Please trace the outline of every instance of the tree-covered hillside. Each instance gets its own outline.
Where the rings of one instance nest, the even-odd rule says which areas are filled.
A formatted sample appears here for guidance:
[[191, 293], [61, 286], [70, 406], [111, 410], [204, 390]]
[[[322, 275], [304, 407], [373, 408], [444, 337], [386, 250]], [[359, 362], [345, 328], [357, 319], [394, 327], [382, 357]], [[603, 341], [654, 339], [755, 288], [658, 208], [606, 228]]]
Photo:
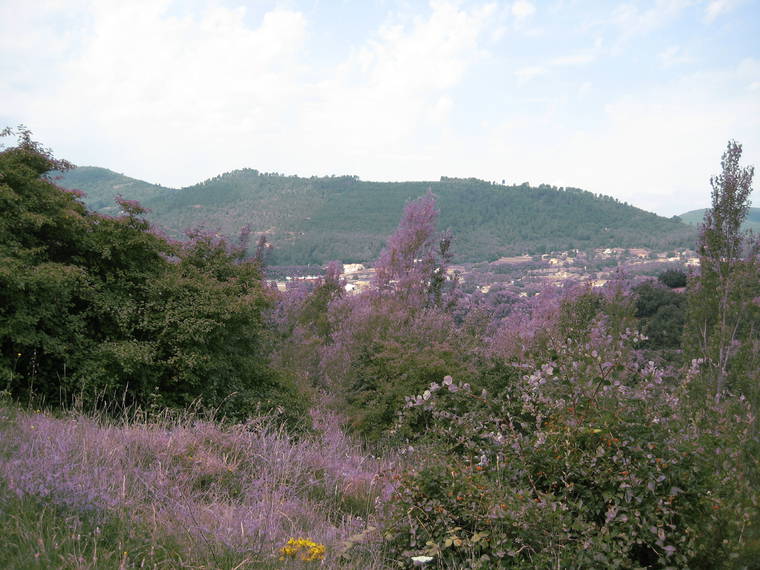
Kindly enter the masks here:
[[[751, 230], [756, 233], [760, 233], [760, 208], [754, 207], [756, 208], [750, 208], [746, 217], [742, 224], [742, 228], [744, 231]], [[680, 215], [679, 216], [683, 222], [691, 225], [700, 226], [703, 222], [706, 209], [699, 209], [697, 210], [693, 210]]]
[[424, 194], [429, 189], [437, 196], [441, 226], [451, 229], [456, 237], [453, 250], [456, 261], [492, 260], [505, 255], [591, 247], [651, 247], [660, 249], [686, 247], [694, 242], [695, 230], [678, 220], [663, 218], [607, 197], [573, 188], [520, 185], [498, 185], [475, 179], [442, 178], [439, 182], [369, 182], [350, 176], [305, 178], [264, 173], [251, 169], [233, 171], [180, 190], [168, 190], [104, 170], [84, 166], [62, 176], [59, 185], [87, 192], [86, 204], [103, 211], [109, 198], [118, 192], [126, 199], [137, 199], [150, 210], [149, 219], [175, 237], [182, 237], [185, 229], [200, 226], [227, 236], [234, 236], [247, 224], [253, 233], [264, 233], [274, 248], [272, 263], [283, 264], [323, 263], [332, 258], [350, 262], [375, 259], [406, 203]]
[[110, 214], [118, 212], [119, 208], [115, 202], [115, 198], [120, 195], [128, 199], [144, 202], [164, 192], [174, 192], [170, 189], [125, 176], [104, 168], [84, 166], [68, 171], [59, 181], [63, 187], [81, 189], [86, 191], [85, 203], [92, 209], [101, 213]]

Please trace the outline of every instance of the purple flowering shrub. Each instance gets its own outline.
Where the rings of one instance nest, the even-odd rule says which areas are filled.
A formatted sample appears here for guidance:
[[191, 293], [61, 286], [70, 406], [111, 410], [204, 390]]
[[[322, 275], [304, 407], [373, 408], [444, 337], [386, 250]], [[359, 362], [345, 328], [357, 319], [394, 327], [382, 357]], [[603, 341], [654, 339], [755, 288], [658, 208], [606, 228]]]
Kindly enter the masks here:
[[373, 441], [379, 439], [394, 422], [407, 394], [421, 390], [433, 381], [448, 373], [455, 373], [461, 378], [468, 378], [477, 374], [478, 366], [474, 348], [475, 339], [457, 330], [450, 315], [434, 309], [426, 309], [410, 314], [405, 306], [389, 298], [351, 305], [353, 312], [339, 324], [334, 335], [335, 343], [326, 347], [321, 364], [333, 390], [340, 395], [343, 410], [348, 416], [349, 424], [363, 436]]
[[479, 390], [448, 376], [407, 400], [399, 426], [424, 422], [428, 429], [411, 442], [419, 464], [404, 473], [394, 497], [394, 517], [384, 530], [391, 549], [398, 556], [428, 554], [454, 565], [476, 568], [510, 567], [709, 568], [738, 563], [760, 505], [758, 494], [750, 479], [758, 468], [745, 443], [756, 436], [752, 412], [744, 399], [728, 399], [692, 408], [685, 400], [689, 382], [696, 375], [698, 363], [674, 387], [652, 362], [637, 362], [632, 345], [639, 337], [637, 333], [604, 334], [604, 324], [597, 322], [589, 342], [568, 339], [555, 347], [555, 357], [492, 390]]
[[374, 285], [381, 294], [394, 296], [413, 307], [428, 306], [440, 306], [445, 300], [446, 268], [450, 259], [451, 238], [447, 231], [440, 235], [436, 231], [437, 214], [435, 196], [429, 190], [427, 194], [407, 204], [396, 231], [390, 237], [386, 246], [375, 265], [375, 276]]
[[[313, 383], [330, 392], [350, 425], [366, 438], [376, 440], [392, 425], [405, 395], [423, 388], [435, 379], [449, 372], [464, 378], [475, 373], [475, 336], [461, 333], [451, 312], [454, 283], [447, 275], [449, 237], [435, 232], [436, 209], [434, 196], [429, 193], [406, 206], [401, 222], [377, 261], [374, 288], [353, 296], [343, 295], [337, 277], [330, 278], [330, 272], [314, 291], [301, 300], [290, 300], [285, 303], [285, 323], [291, 323], [292, 335], [285, 348], [278, 351], [281, 361], [306, 363], [308, 372], [302, 374], [312, 379]], [[320, 361], [314, 367], [313, 358], [315, 347]]]
[[569, 282], [559, 287], [549, 285], [514, 304], [509, 314], [492, 325], [490, 334], [486, 334], [487, 353], [490, 357], [508, 362], [532, 363], [553, 358], [556, 346], [560, 346], [570, 338], [588, 340], [595, 322], [600, 314], [605, 316], [605, 327], [612, 333], [634, 328], [632, 298], [626, 294], [627, 283], [622, 279], [611, 283], [608, 288], [592, 289], [586, 285]]
[[345, 284], [340, 278], [343, 266], [338, 262], [331, 262], [327, 267], [325, 275], [314, 283], [298, 283], [278, 296], [276, 305], [270, 316], [277, 340], [273, 356], [273, 363], [277, 368], [287, 371], [297, 382], [302, 391], [308, 392], [316, 388], [321, 389], [325, 387], [320, 371], [320, 359], [325, 346], [330, 343], [333, 328], [328, 309], [332, 302], [343, 298]]

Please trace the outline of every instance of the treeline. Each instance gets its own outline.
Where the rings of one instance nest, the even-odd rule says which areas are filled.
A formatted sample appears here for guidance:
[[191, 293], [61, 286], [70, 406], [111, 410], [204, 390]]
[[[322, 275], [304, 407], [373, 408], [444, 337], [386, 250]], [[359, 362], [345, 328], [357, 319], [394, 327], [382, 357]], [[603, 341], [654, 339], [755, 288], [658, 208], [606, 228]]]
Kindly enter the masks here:
[[204, 226], [231, 239], [247, 224], [257, 233], [265, 233], [273, 246], [272, 263], [279, 265], [323, 264], [332, 259], [340, 259], [346, 262], [363, 262], [377, 258], [406, 203], [430, 190], [434, 193], [441, 213], [439, 223], [458, 236], [454, 261], [485, 261], [509, 255], [601, 247], [646, 247], [661, 250], [693, 246], [696, 230], [675, 219], [666, 219], [622, 203], [614, 199], [573, 188], [557, 188], [552, 186], [502, 185], [475, 179], [443, 178], [436, 182], [383, 183], [362, 181], [354, 176], [340, 176], [304, 178], [274, 174], [263, 175], [252, 169], [234, 171], [178, 191], [171, 191], [114, 176], [104, 169], [80, 168], [64, 174], [60, 183], [65, 187], [87, 191], [86, 203], [95, 209], [120, 192], [125, 198], [138, 199], [149, 210], [148, 219], [164, 229], [174, 238], [181, 238], [186, 227]]
[[[756, 233], [760, 232], [760, 207], [749, 208], [749, 209], [742, 225], [742, 230], [751, 230]], [[703, 222], [706, 211], [706, 209], [701, 209], [697, 210], [693, 210], [679, 215], [679, 218], [683, 221], [693, 226], [700, 226]]]

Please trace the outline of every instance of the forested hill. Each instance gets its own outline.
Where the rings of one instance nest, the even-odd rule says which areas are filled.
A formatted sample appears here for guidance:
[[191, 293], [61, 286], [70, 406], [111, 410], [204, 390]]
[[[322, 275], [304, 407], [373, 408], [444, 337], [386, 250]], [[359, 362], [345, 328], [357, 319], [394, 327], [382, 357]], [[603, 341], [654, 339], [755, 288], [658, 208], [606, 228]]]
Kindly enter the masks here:
[[[756, 208], [750, 208], [746, 218], [742, 225], [742, 230], [750, 230], [750, 229], [756, 233], [760, 233], [760, 208], [754, 207]], [[704, 219], [705, 209], [700, 209], [698, 210], [693, 210], [680, 215], [679, 217], [686, 223], [695, 226], [701, 225]]]
[[114, 200], [116, 196], [120, 195], [129, 200], [136, 200], [143, 203], [161, 194], [175, 192], [172, 189], [152, 184], [125, 176], [104, 168], [84, 166], [67, 172], [59, 179], [53, 180], [60, 186], [70, 189], [80, 189], [86, 192], [85, 202], [90, 209], [104, 213], [116, 214], [119, 210]]
[[182, 237], [186, 228], [201, 227], [234, 237], [248, 224], [254, 234], [265, 233], [274, 250], [270, 263], [285, 264], [323, 263], [332, 259], [354, 262], [374, 259], [395, 227], [406, 202], [424, 194], [429, 189], [438, 197], [439, 229], [451, 228], [454, 236], [455, 261], [492, 260], [505, 255], [594, 247], [650, 247], [660, 249], [693, 246], [696, 230], [677, 219], [667, 219], [620, 202], [612, 198], [572, 188], [520, 185], [498, 185], [475, 179], [444, 178], [436, 182], [369, 182], [350, 176], [304, 178], [259, 172], [251, 169], [233, 171], [180, 190], [172, 190], [130, 178], [102, 168], [80, 167], [63, 175], [56, 183], [66, 188], [85, 190], [87, 206], [105, 213], [114, 213], [113, 196], [120, 193], [125, 199], [135, 199], [151, 210], [148, 219], [174, 237]]

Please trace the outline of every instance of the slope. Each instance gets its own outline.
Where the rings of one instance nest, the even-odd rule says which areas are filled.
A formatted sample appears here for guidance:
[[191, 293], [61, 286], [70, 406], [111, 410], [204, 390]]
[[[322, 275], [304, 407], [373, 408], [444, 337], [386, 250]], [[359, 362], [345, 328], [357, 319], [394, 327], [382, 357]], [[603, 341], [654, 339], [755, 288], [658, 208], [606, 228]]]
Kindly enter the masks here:
[[129, 200], [136, 200], [142, 203], [163, 193], [175, 191], [172, 189], [152, 184], [117, 173], [105, 168], [82, 166], [62, 174], [56, 173], [56, 183], [65, 188], [83, 190], [87, 195], [82, 199], [90, 209], [103, 213], [112, 214], [119, 210], [114, 201], [115, 197], [120, 195]]
[[436, 182], [368, 182], [352, 176], [302, 177], [265, 173], [250, 169], [233, 171], [180, 190], [173, 191], [96, 169], [89, 169], [81, 176], [80, 168], [63, 175], [59, 185], [86, 191], [88, 207], [103, 210], [103, 197], [118, 190], [126, 199], [137, 199], [150, 209], [149, 219], [172, 236], [181, 237], [186, 228], [201, 227], [232, 237], [248, 224], [255, 234], [263, 233], [274, 246], [273, 263], [285, 264], [323, 263], [333, 258], [346, 262], [365, 261], [375, 258], [395, 226], [405, 203], [422, 195], [429, 189], [438, 197], [439, 227], [453, 231], [456, 261], [492, 260], [505, 255], [598, 247], [648, 247], [663, 249], [692, 246], [696, 230], [675, 219], [666, 219], [607, 197], [573, 188], [519, 185], [498, 185], [475, 179], [442, 178]]
[[[742, 225], [742, 230], [751, 230], [756, 233], [760, 233], [760, 208], [750, 208], [749, 212], [745, 221]], [[686, 223], [695, 226], [701, 225], [703, 221], [706, 209], [699, 209], [697, 210], [693, 210], [680, 215], [678, 216]]]

